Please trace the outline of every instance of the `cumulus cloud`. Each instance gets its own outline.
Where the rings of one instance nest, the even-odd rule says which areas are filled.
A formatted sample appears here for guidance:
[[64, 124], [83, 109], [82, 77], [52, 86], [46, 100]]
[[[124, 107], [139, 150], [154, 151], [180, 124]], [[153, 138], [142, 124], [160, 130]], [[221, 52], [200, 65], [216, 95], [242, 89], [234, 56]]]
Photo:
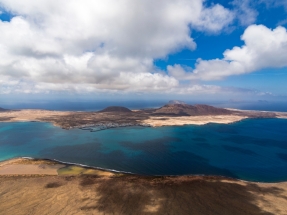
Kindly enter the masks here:
[[90, 89], [133, 90], [163, 90], [177, 86], [179, 81], [163, 73], [154, 67], [153, 61], [185, 48], [192, 50], [197, 47], [191, 36], [191, 26], [199, 30], [216, 33], [230, 24], [233, 20], [232, 12], [220, 5], [214, 5], [208, 8], [204, 7], [203, 0], [160, 0], [156, 1], [148, 0], [111, 0], [101, 1], [85, 0], [81, 1], [71, 0], [44, 0], [40, 1], [28, 0], [0, 0], [0, 7], [14, 16], [9, 23], [0, 20], [0, 79], [9, 81], [36, 92], [40, 89], [54, 90], [81, 89], [85, 86]]
[[182, 87], [178, 88], [175, 88], [171, 89], [169, 93], [174, 94], [192, 95], [210, 94], [221, 94], [225, 92], [222, 87], [213, 85], [191, 85], [189, 86]]
[[186, 95], [199, 96], [214, 95], [219, 96], [242, 95], [247, 96], [245, 95], [257, 96], [261, 96], [272, 95], [271, 93], [259, 91], [255, 89], [243, 88], [234, 87], [228, 86], [221, 86], [206, 84], [186, 84], [188, 85], [183, 85], [173, 88], [169, 90], [165, 91], [168, 95]]
[[[126, 82], [129, 87], [126, 91], [119, 91], [116, 85], [115, 88], [117, 89], [108, 88], [105, 86], [95, 86], [92, 84], [79, 84], [75, 85], [66, 83], [62, 83], [61, 85], [54, 83], [37, 83], [26, 80], [16, 80], [9, 78], [0, 79], [0, 94], [40, 94], [44, 94], [63, 93], [83, 95], [93, 93], [105, 93], [115, 95], [115, 94], [125, 92], [125, 93], [134, 92], [137, 90], [143, 95], [146, 94], [159, 92], [161, 96], [162, 95], [197, 95], [224, 95], [245, 94], [259, 95], [259, 93], [263, 94], [254, 90], [230, 87], [224, 87], [213, 85], [199, 84], [177, 85], [175, 80], [174, 86], [170, 88], [162, 88], [162, 82], [167, 80], [159, 74], [156, 75], [157, 79], [153, 78], [150, 74], [142, 74], [143, 77], [134, 76], [128, 79], [128, 83]], [[140, 85], [139, 86], [138, 81], [145, 82], [144, 84]], [[154, 86], [157, 86], [156, 90]]]
[[172, 66], [170, 65], [167, 66], [167, 70], [168, 74], [172, 77], [174, 77], [178, 80], [185, 80], [194, 79], [193, 76], [193, 69], [190, 67], [186, 66], [182, 66], [178, 64], [176, 64]]
[[273, 30], [261, 25], [250, 25], [245, 31], [241, 38], [245, 44], [241, 47], [235, 47], [231, 50], [227, 50], [223, 53], [224, 57], [223, 59], [206, 60], [198, 59], [194, 70], [184, 68], [179, 65], [171, 66], [167, 68], [171, 75], [175, 77], [180, 77], [184, 79], [218, 80], [231, 75], [236, 75], [254, 72], [266, 68], [281, 68], [287, 66], [287, 62], [286, 58], [287, 54], [287, 35], [286, 28], [280, 26]]
[[208, 8], [204, 8], [199, 16], [197, 21], [193, 23], [193, 26], [200, 30], [206, 30], [210, 32], [218, 32], [222, 29], [230, 24], [234, 19], [235, 15], [236, 14], [226, 9], [222, 6], [218, 4], [216, 4]]

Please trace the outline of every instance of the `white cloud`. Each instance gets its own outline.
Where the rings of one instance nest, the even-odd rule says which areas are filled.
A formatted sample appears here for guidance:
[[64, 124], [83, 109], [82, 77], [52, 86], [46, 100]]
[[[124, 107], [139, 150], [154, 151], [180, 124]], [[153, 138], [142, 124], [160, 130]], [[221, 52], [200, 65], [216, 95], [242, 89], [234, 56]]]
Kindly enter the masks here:
[[[165, 81], [170, 82], [167, 76], [163, 77], [157, 73], [154, 78], [151, 74], [143, 73], [145, 74], [128, 74], [124, 73], [121, 80], [126, 79], [125, 84], [127, 90], [123, 91], [117, 90], [121, 87], [124, 87], [123, 83], [118, 83], [120, 86], [114, 85], [108, 87], [104, 85], [84, 84], [76, 84], [78, 85], [64, 83], [60, 85], [56, 83], [37, 83], [26, 80], [15, 80], [7, 77], [0, 79], [0, 94], [39, 94], [68, 93], [83, 95], [91, 93], [103, 93], [114, 94], [120, 93], [121, 96], [124, 93], [139, 92], [143, 95], [144, 94], [155, 93], [159, 92], [161, 96], [168, 95], [168, 96], [175, 95], [214, 95], [212, 94], [220, 95], [249, 94], [258, 94], [258, 92], [249, 89], [245, 89], [229, 87], [224, 87], [212, 85], [201, 85], [197, 84], [193, 85], [178, 85], [176, 80], [173, 78], [173, 86], [167, 87]], [[146, 82], [141, 85], [140, 82]]]
[[206, 29], [210, 32], [218, 32], [222, 29], [230, 24], [234, 19], [234, 13], [226, 9], [222, 6], [218, 4], [216, 4], [208, 8], [206, 8], [202, 10], [201, 14], [198, 18], [198, 19], [194, 24], [193, 22], [194, 27], [195, 27], [202, 30]]
[[255, 23], [258, 13], [254, 8], [252, 5], [252, 1], [250, 0], [235, 0], [231, 3], [234, 5], [235, 9], [236, 16], [242, 26], [247, 26], [251, 24]]
[[164, 92], [174, 88], [178, 87], [178, 81], [173, 78], [159, 74], [143, 73], [121, 73], [116, 80], [111, 81], [112, 84], [106, 83], [95, 84], [93, 83], [79, 83], [75, 84], [69, 83], [65, 83], [37, 82], [32, 81], [28, 79], [23, 78], [20, 80], [16, 80], [12, 78], [8, 77], [2, 77], [0, 81], [0, 94], [21, 93], [27, 93], [31, 94], [40, 93], [48, 93], [57, 92], [74, 93], [83, 94], [97, 92], [116, 92], [120, 90], [125, 90], [125, 92]]
[[[181, 80], [185, 77], [185, 79], [218, 80], [231, 75], [236, 75], [254, 72], [266, 68], [281, 68], [287, 66], [287, 62], [286, 58], [287, 54], [287, 33], [285, 28], [280, 26], [273, 30], [269, 29], [262, 25], [250, 25], [245, 31], [241, 38], [246, 43], [241, 47], [235, 47], [231, 50], [227, 50], [223, 53], [224, 57], [223, 59], [206, 60], [198, 59], [196, 64], [196, 68], [191, 72], [191, 69], [187, 70], [177, 65], [167, 68], [174, 77], [181, 76]], [[185, 75], [183, 72], [184, 69]]]
[[[60, 95], [62, 93], [67, 94], [88, 95], [91, 93], [110, 95], [120, 95], [138, 92], [142, 95], [151, 93], [155, 94], [158, 92], [162, 96], [178, 96], [182, 95], [201, 96], [207, 96], [216, 94], [216, 96], [252, 95], [261, 96], [270, 95], [270, 93], [262, 92], [251, 89], [238, 88], [232, 87], [225, 87], [213, 85], [199, 84], [178, 85], [177, 79], [170, 80], [168, 76], [163, 76], [160, 74], [153, 75], [148, 73], [137, 74], [133, 73], [128, 74], [126, 73], [122, 73], [118, 83], [108, 87], [103, 84], [76, 84], [64, 83], [60, 84], [54, 83], [33, 82], [24, 79], [18, 80], [6, 77], [0, 79], [0, 95], [19, 94], [50, 94], [54, 96]], [[119, 91], [121, 88], [126, 90]], [[122, 83], [119, 83], [124, 80], [127, 80]], [[164, 83], [169, 81], [169, 84]]]
[[225, 92], [222, 87], [213, 85], [194, 85], [190, 86], [186, 86], [184, 87], [171, 89], [169, 93], [174, 94], [190, 95], [215, 94], [221, 94]]
[[174, 77], [179, 80], [186, 80], [193, 79], [193, 72], [192, 68], [185, 66], [184, 67], [178, 64], [176, 64], [172, 66], [170, 65], [167, 66], [167, 70], [168, 74], [172, 77]]
[[0, 22], [0, 78], [15, 81], [21, 80], [22, 86], [31, 85], [31, 91], [37, 91], [37, 85], [52, 90], [69, 89], [86, 86], [90, 89], [135, 90], [163, 90], [178, 85], [178, 81], [174, 78], [163, 74], [154, 67], [153, 63], [154, 59], [162, 58], [183, 48], [194, 50], [196, 46], [191, 35], [190, 25], [200, 30], [216, 33], [231, 23], [233, 19], [233, 13], [219, 5], [215, 5], [209, 8], [204, 7], [203, 0], [160, 0], [156, 1], [148, 0], [110, 0], [102, 1], [85, 0], [81, 1], [71, 0], [44, 0], [40, 1], [28, 0], [0, 0], [0, 6], [15, 17], [9, 22]]

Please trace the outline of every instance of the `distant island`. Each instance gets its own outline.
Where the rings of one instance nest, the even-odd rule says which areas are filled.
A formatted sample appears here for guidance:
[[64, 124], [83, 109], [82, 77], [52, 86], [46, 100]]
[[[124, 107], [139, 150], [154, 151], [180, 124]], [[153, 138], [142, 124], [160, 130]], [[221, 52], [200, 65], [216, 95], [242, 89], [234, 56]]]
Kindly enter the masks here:
[[202, 104], [191, 105], [177, 100], [172, 100], [167, 104], [159, 108], [154, 108], [135, 110], [131, 110], [125, 107], [117, 106], [111, 106], [99, 111], [90, 112], [78, 111], [57, 111], [26, 109], [13, 111], [0, 108], [0, 121], [4, 122], [37, 121], [48, 122], [65, 129], [79, 128], [96, 131], [110, 128], [132, 126], [150, 126], [154, 127], [161, 126], [199, 125], [210, 123], [231, 123], [248, 118], [287, 118], [287, 113], [262, 111], [248, 111], [244, 110], [220, 108]]

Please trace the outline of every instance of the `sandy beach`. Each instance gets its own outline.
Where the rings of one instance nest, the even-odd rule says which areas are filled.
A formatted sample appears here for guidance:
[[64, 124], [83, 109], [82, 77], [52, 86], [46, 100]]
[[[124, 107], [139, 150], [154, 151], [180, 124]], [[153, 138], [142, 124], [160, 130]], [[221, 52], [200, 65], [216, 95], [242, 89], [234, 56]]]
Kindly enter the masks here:
[[285, 112], [276, 112], [277, 116], [277, 118], [287, 119], [287, 113]]
[[[0, 175], [0, 214], [107, 214], [234, 214], [273, 214], [280, 215], [287, 214], [287, 182], [277, 183], [256, 183], [240, 181], [221, 177], [207, 176], [150, 177], [116, 173], [76, 166], [69, 166], [51, 161], [44, 160], [14, 159], [0, 163], [0, 172], [5, 173]], [[56, 170], [57, 174], [50, 172]], [[46, 168], [40, 168], [43, 164]]]

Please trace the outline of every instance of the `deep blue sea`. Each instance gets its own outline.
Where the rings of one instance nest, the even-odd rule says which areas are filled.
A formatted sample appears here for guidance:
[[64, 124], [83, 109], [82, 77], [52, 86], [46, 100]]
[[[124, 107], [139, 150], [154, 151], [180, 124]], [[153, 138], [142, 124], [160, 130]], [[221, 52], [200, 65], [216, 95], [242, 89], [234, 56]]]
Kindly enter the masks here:
[[[90, 101], [92, 100], [84, 101], [67, 101], [64, 99], [57, 101], [52, 100], [52, 101], [41, 100], [29, 101], [26, 97], [20, 98], [16, 101], [12, 102], [10, 97], [8, 97], [8, 101], [2, 100], [3, 95], [0, 99], [0, 107], [8, 109], [44, 109], [48, 110], [71, 111], [97, 111], [105, 108], [109, 106], [123, 106], [132, 109], [154, 108], [158, 108], [168, 103], [169, 100], [165, 99], [164, 98], [160, 100], [158, 99], [154, 100], [150, 99], [144, 99], [140, 96], [142, 100], [115, 100], [117, 99]], [[277, 111], [283, 112], [287, 112], [287, 102], [285, 101], [275, 102], [277, 101], [268, 101], [270, 102], [264, 100], [239, 102], [231, 101], [223, 101], [189, 100], [183, 100], [188, 104], [204, 104], [211, 105], [216, 107], [229, 108], [233, 108], [245, 110]], [[22, 98], [25, 102], [21, 101]]]
[[97, 132], [91, 132], [79, 129], [65, 130], [48, 123], [32, 122], [0, 123], [0, 161], [16, 157], [25, 157], [46, 158], [103, 168], [146, 175], [181, 175], [192, 174], [219, 175], [252, 181], [270, 182], [287, 181], [287, 120], [281, 119], [248, 119], [232, 124], [209, 124], [201, 126], [194, 125], [151, 128], [143, 127], [134, 127], [110, 129]]

